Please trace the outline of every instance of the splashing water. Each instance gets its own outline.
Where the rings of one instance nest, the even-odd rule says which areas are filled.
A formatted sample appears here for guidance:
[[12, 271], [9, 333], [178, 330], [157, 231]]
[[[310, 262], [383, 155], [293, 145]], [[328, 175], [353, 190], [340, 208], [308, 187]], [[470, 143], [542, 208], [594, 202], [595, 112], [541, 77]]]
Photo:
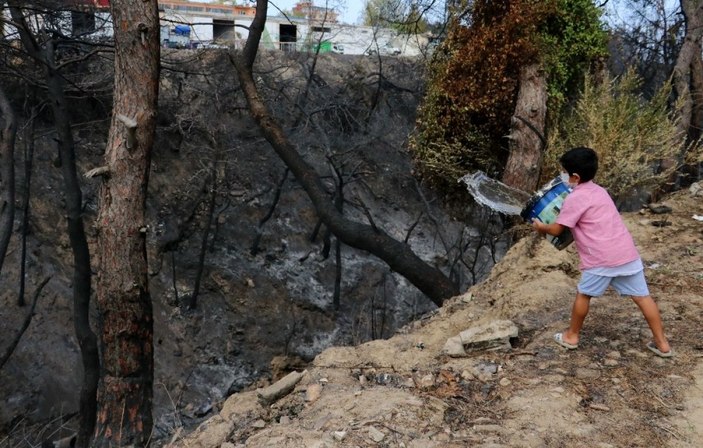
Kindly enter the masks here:
[[495, 211], [508, 215], [520, 215], [526, 203], [530, 200], [531, 194], [511, 187], [487, 176], [484, 172], [480, 171], [475, 172], [461, 177], [458, 181], [466, 184], [469, 192], [479, 204], [490, 208]]

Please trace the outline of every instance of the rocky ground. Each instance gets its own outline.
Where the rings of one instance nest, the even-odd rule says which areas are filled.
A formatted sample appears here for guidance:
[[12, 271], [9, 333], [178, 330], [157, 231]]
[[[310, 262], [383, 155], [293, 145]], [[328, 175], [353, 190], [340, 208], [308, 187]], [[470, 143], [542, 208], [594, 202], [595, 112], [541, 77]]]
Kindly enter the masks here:
[[[282, 390], [260, 389], [235, 394], [222, 403], [219, 413], [190, 434], [175, 426], [168, 446], [193, 448], [228, 447], [425, 447], [703, 447], [703, 339], [700, 332], [703, 321], [703, 223], [693, 217], [703, 215], [703, 197], [682, 190], [662, 200], [673, 212], [659, 215], [648, 210], [623, 215], [645, 262], [650, 289], [661, 310], [665, 327], [676, 354], [672, 359], [658, 358], [645, 348], [651, 333], [634, 303], [611, 292], [593, 301], [578, 350], [568, 351], [552, 343], [552, 335], [567, 326], [571, 302], [579, 276], [577, 255], [572, 246], [560, 252], [543, 240], [530, 234], [516, 244], [492, 271], [488, 279], [455, 298], [439, 310], [407, 326], [388, 340], [378, 340], [355, 347], [336, 347], [325, 350], [295, 377], [288, 377], [272, 387]], [[507, 320], [513, 323], [519, 332], [507, 348], [490, 349], [466, 347], [466, 356], [447, 356], [444, 343], [465, 330]]]

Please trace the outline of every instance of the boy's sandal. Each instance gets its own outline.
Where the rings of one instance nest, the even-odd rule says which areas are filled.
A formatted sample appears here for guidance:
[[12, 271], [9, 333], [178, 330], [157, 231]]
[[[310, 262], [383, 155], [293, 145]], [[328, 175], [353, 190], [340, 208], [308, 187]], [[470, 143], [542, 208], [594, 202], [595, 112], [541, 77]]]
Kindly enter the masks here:
[[668, 352], [663, 352], [657, 348], [656, 344], [653, 342], [649, 342], [646, 346], [647, 348], [658, 356], [664, 358], [669, 358], [673, 356], [673, 350], [670, 349]]
[[555, 342], [556, 343], [561, 346], [567, 349], [572, 350], [576, 349], [578, 348], [578, 344], [572, 344], [567, 342], [563, 340], [563, 333], [559, 332], [555, 334], [553, 338]]

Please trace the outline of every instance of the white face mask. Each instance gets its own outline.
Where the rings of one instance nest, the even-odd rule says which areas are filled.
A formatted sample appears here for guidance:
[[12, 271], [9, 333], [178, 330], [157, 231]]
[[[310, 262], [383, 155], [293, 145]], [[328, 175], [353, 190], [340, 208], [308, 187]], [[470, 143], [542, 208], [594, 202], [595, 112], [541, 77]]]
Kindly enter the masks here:
[[563, 184], [564, 183], [565, 185], [569, 185], [569, 180], [570, 176], [569, 174], [565, 172], [561, 172], [560, 174], [560, 178]]

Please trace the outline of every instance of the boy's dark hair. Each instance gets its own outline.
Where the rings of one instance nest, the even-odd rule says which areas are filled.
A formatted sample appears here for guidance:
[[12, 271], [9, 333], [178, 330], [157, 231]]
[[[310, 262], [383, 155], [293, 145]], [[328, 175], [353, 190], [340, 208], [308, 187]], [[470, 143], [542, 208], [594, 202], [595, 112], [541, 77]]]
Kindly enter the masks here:
[[596, 153], [593, 149], [585, 147], [576, 147], [569, 150], [560, 157], [559, 162], [569, 175], [573, 175], [575, 173], [579, 174], [580, 182], [588, 182], [594, 178], [598, 168], [598, 158]]

